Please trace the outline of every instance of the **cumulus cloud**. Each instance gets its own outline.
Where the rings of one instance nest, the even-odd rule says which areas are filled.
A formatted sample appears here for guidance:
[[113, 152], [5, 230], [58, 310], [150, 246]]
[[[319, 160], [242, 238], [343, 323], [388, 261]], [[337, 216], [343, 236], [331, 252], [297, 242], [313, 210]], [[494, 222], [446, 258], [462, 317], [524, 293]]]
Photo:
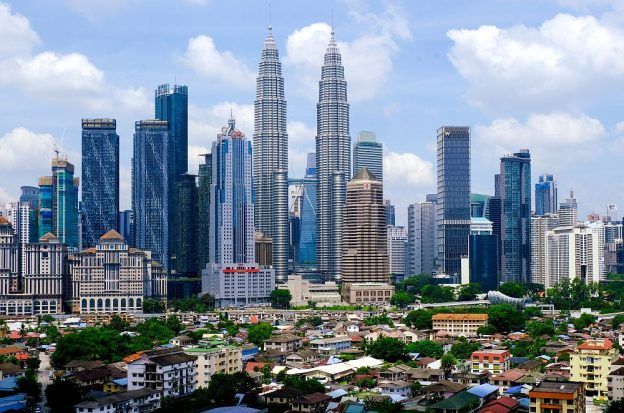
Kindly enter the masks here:
[[[354, 6], [359, 3], [354, 3], [349, 13], [354, 21], [367, 27], [367, 33], [349, 42], [341, 41], [339, 33], [336, 36], [345, 68], [345, 76], [349, 86], [349, 99], [354, 102], [370, 100], [378, 95], [393, 69], [393, 59], [399, 48], [397, 41], [411, 39], [406, 17], [397, 7], [389, 3], [384, 11], [379, 14], [361, 10]], [[318, 99], [318, 84], [323, 57], [330, 39], [331, 27], [325, 23], [314, 23], [296, 30], [289, 35], [286, 46], [285, 64], [295, 71], [296, 91], [312, 100]]]
[[579, 162], [586, 162], [600, 153], [599, 149], [608, 136], [605, 128], [600, 121], [585, 114], [574, 116], [560, 111], [547, 114], [534, 114], [529, 116], [525, 122], [512, 117], [496, 119], [488, 125], [480, 125], [473, 128], [475, 140], [474, 148], [480, 149], [473, 151], [473, 158], [487, 165], [496, 165], [499, 157], [505, 154], [515, 152], [522, 148], [530, 148], [532, 161], [535, 170], [540, 170], [556, 168], [563, 169], [568, 166], [574, 167]]
[[448, 55], [458, 72], [472, 84], [468, 94], [469, 100], [476, 105], [492, 111], [503, 109], [525, 109], [547, 111], [567, 106], [574, 107], [582, 104], [589, 96], [621, 83], [624, 72], [624, 61], [620, 58], [624, 53], [624, 31], [617, 27], [608, 25], [592, 16], [574, 16], [567, 14], [560, 14], [546, 21], [538, 27], [516, 26], [506, 29], [490, 26], [482, 26], [477, 29], [461, 29], [451, 30], [446, 34], [454, 43]]
[[16, 13], [12, 15], [10, 6], [0, 2], [0, 58], [18, 55], [28, 54], [34, 45], [38, 44], [41, 41], [35, 31], [31, 28], [29, 20], [25, 17]]
[[205, 35], [200, 35], [189, 40], [187, 48], [182, 58], [182, 62], [195, 71], [206, 78], [243, 88], [252, 87], [255, 81], [254, 73], [247, 68], [245, 64], [235, 57], [233, 53], [227, 50], [222, 52], [217, 49], [212, 38]]
[[388, 152], [384, 154], [383, 162], [384, 172], [384, 182], [393, 185], [418, 186], [428, 186], [433, 184], [433, 166], [431, 162], [424, 160], [414, 153], [404, 153]]

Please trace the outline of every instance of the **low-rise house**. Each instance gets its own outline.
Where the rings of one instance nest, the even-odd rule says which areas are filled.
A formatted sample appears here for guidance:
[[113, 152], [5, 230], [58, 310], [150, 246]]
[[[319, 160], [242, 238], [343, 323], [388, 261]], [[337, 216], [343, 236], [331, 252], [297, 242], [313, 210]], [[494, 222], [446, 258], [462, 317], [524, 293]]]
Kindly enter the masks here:
[[312, 394], [305, 396], [292, 400], [291, 404], [291, 412], [308, 413], [318, 413], [325, 412], [328, 404], [332, 397], [321, 393], [312, 393]]
[[479, 397], [466, 391], [462, 391], [446, 399], [441, 400], [428, 407], [429, 411], [436, 413], [469, 413], [476, 412], [481, 406], [481, 401]]
[[106, 383], [105, 383], [103, 387], [103, 391], [106, 393], [118, 393], [127, 391], [127, 377], [122, 378], [114, 379]]
[[585, 412], [585, 397], [584, 384], [580, 382], [559, 382], [543, 381], [529, 392], [530, 404], [530, 413], [549, 413], [554, 412], [577, 413], [581, 413]]
[[409, 366], [401, 365], [395, 365], [383, 370], [379, 371], [379, 378], [382, 380], [390, 381], [407, 380], [408, 374], [411, 369]]
[[306, 349], [301, 349], [296, 352], [291, 354], [286, 357], [286, 362], [295, 363], [309, 363], [318, 360], [318, 352], [314, 350]]
[[467, 386], [463, 384], [453, 382], [446, 380], [442, 380], [444, 381], [437, 382], [424, 387], [419, 391], [421, 394], [430, 395], [437, 395], [437, 398], [441, 399], [445, 399], [450, 397], [467, 388]]
[[224, 345], [217, 345], [213, 346], [206, 342], [200, 342], [199, 346], [185, 347], [184, 352], [189, 355], [196, 357], [197, 371], [197, 387], [208, 387], [212, 376], [217, 373], [230, 374], [242, 371], [243, 367], [242, 356], [242, 352], [239, 347]]
[[73, 373], [72, 377], [76, 382], [80, 388], [96, 390], [102, 390], [104, 385], [115, 378], [120, 378], [125, 376], [125, 372], [120, 371], [115, 368], [110, 368], [106, 366], [87, 370], [81, 370]]
[[128, 366], [128, 370], [127, 374], [129, 391], [145, 388], [157, 390], [161, 392], [164, 397], [177, 397], [190, 394], [195, 391], [197, 379], [197, 357], [185, 354], [181, 348], [172, 348], [174, 349], [154, 350], [141, 354], [140, 358], [132, 362]]
[[300, 337], [288, 334], [282, 334], [271, 337], [264, 342], [264, 350], [275, 350], [279, 351], [283, 353], [288, 353], [296, 351], [303, 346], [303, 339]]
[[270, 411], [284, 411], [288, 409], [292, 401], [301, 397], [303, 394], [302, 392], [293, 388], [287, 387], [283, 387], [280, 389], [278, 389], [263, 395], [266, 404]]
[[499, 390], [498, 386], [486, 383], [472, 387], [467, 390], [466, 391], [479, 397], [480, 399], [480, 405], [484, 405], [498, 398], [499, 394]]
[[115, 412], [138, 413], [148, 413], [160, 408], [161, 399], [161, 395], [158, 390], [144, 388], [126, 392], [112, 394], [108, 396], [94, 400], [86, 401], [77, 404], [74, 408], [75, 413], [108, 413]]
[[67, 372], [73, 373], [84, 370], [88, 370], [97, 368], [105, 366], [104, 362], [97, 360], [71, 360], [62, 367]]
[[487, 383], [491, 375], [489, 372], [484, 372], [479, 373], [461, 372], [456, 372], [450, 373], [448, 379], [453, 382], [463, 384], [469, 386], [475, 386], [481, 384]]
[[510, 397], [502, 397], [486, 404], [478, 413], [513, 413], [517, 412], [521, 404], [516, 400]]
[[0, 363], [0, 380], [11, 377], [20, 377], [25, 374], [25, 370], [18, 365], [11, 363]]
[[484, 371], [488, 371], [494, 374], [499, 374], [504, 371], [509, 369], [511, 355], [508, 350], [480, 350], [472, 353], [470, 358], [471, 366], [471, 373], [479, 373]]
[[608, 377], [608, 397], [609, 401], [618, 400], [624, 398], [624, 367], [619, 367], [610, 373]]
[[193, 339], [190, 337], [185, 335], [181, 335], [173, 338], [169, 341], [169, 344], [176, 347], [182, 347], [191, 345], [193, 343]]
[[571, 374], [569, 362], [565, 361], [561, 362], [557, 362], [549, 364], [545, 366], [546, 373], [551, 376], [558, 376], [562, 378], [566, 378], [569, 379]]
[[527, 373], [527, 371], [516, 368], [514, 369], [507, 370], [499, 374], [494, 375], [490, 377], [490, 383], [499, 387], [503, 391], [504, 391], [518, 384], [520, 384], [519, 380], [524, 377]]
[[417, 381], [423, 385], [429, 384], [443, 380], [445, 376], [444, 370], [440, 369], [431, 369], [427, 368], [423, 369], [421, 368], [411, 369], [409, 373], [408, 379], [415, 381]]
[[449, 336], [457, 337], [458, 336], [473, 337], [477, 336], [477, 330], [481, 327], [487, 325], [488, 318], [488, 314], [451, 314], [439, 313], [432, 316], [433, 330], [440, 331], [444, 331]]
[[351, 349], [351, 338], [347, 336], [337, 336], [335, 337], [321, 338], [310, 341], [310, 346], [321, 354], [326, 355], [330, 355], [337, 354], [343, 351]]
[[395, 381], [384, 381], [378, 384], [378, 388], [380, 389], [380, 393], [394, 396], [396, 395], [401, 396], [407, 398], [411, 397], [411, 384], [413, 383], [403, 380], [399, 380]]

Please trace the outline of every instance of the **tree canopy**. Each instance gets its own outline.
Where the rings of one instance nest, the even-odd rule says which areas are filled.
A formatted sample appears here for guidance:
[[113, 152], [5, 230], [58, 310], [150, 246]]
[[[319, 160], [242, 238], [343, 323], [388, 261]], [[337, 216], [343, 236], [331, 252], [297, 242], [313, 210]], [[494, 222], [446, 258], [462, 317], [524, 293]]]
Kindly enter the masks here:
[[460, 287], [457, 293], [457, 301], [471, 301], [475, 300], [477, 295], [482, 293], [481, 286], [476, 283], [469, 283]]
[[391, 304], [400, 308], [404, 308], [416, 301], [416, 297], [411, 293], [406, 291], [398, 290], [392, 296], [390, 302]]
[[265, 322], [261, 322], [250, 326], [247, 333], [247, 340], [261, 348], [263, 347], [264, 341], [270, 338], [274, 327], [270, 324]]
[[432, 328], [432, 320], [433, 312], [430, 310], [420, 309], [418, 310], [410, 311], [403, 320], [405, 324], [413, 328], [420, 329], [428, 329]]
[[498, 289], [499, 292], [506, 295], [510, 297], [519, 298], [523, 297], [525, 292], [523, 285], [521, 283], [513, 282], [507, 282], [500, 285]]
[[442, 345], [434, 341], [428, 340], [422, 340], [413, 342], [406, 345], [406, 351], [410, 353], [419, 353], [423, 357], [431, 357], [436, 359], [440, 359], [444, 355], [444, 351]]
[[506, 333], [516, 331], [523, 330], [525, 326], [525, 319], [522, 313], [515, 307], [509, 304], [497, 304], [488, 308], [488, 323], [494, 327], [499, 332], [504, 332]]
[[376, 340], [366, 344], [366, 352], [373, 357], [389, 362], [396, 362], [400, 360], [404, 360], [407, 356], [406, 346], [404, 342], [396, 338], [380, 336]]
[[273, 308], [277, 308], [286, 309], [290, 307], [290, 303], [292, 296], [289, 290], [285, 289], [276, 289], [271, 292], [270, 297], [270, 301]]
[[435, 285], [425, 285], [421, 290], [421, 301], [424, 303], [433, 303], [450, 302], [455, 300], [455, 296], [453, 288], [451, 287]]

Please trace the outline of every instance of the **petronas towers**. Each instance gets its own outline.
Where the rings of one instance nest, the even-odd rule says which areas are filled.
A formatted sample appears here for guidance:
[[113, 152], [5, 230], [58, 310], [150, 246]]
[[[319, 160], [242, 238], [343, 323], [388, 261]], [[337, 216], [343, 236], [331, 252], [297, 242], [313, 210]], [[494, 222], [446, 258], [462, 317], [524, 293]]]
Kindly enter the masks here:
[[289, 232], [287, 169], [288, 164], [287, 108], [284, 93], [284, 83], [278, 51], [272, 33], [273, 28], [269, 27], [269, 32], [264, 44], [256, 86], [256, 99], [254, 103], [253, 165], [255, 198], [255, 219], [256, 229], [273, 238], [273, 264], [278, 283], [286, 281], [288, 270]]
[[[255, 126], [253, 140], [253, 164], [255, 200], [255, 217], [256, 229], [273, 238], [273, 262], [277, 283], [286, 281], [288, 270], [289, 242], [288, 186], [287, 182], [288, 160], [288, 143], [286, 105], [284, 83], [278, 51], [270, 28], [263, 47], [256, 87], [256, 99], [254, 104]], [[347, 87], [340, 53], [332, 31], [330, 41], [325, 54], [319, 85], [319, 100], [317, 106], [316, 169], [318, 179], [316, 213], [317, 219], [317, 267], [324, 280], [340, 281], [343, 238], [343, 213], [346, 191], [346, 183], [349, 179], [351, 163], [350, 154], [351, 141], [349, 133], [349, 105], [347, 101]]]
[[346, 193], [346, 182], [350, 176], [351, 161], [350, 156], [351, 139], [349, 133], [349, 105], [347, 99], [347, 87], [340, 53], [334, 38], [333, 29], [330, 41], [325, 54], [319, 85], [319, 101], [317, 105], [316, 167], [318, 180], [317, 199], [317, 266], [324, 279], [328, 281], [341, 281], [341, 259], [343, 251], [343, 215]]

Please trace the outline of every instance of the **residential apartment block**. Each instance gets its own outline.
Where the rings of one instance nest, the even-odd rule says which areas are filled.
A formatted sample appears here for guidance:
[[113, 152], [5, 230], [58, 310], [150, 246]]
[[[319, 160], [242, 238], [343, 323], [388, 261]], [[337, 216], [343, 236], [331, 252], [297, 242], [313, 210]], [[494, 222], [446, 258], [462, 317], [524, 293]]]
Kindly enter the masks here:
[[470, 337], [477, 336], [477, 332], [478, 328], [487, 325], [488, 318], [488, 314], [445, 314], [442, 313], [433, 315], [432, 319], [433, 325], [433, 330], [442, 331], [446, 332], [450, 336], [461, 336]]

